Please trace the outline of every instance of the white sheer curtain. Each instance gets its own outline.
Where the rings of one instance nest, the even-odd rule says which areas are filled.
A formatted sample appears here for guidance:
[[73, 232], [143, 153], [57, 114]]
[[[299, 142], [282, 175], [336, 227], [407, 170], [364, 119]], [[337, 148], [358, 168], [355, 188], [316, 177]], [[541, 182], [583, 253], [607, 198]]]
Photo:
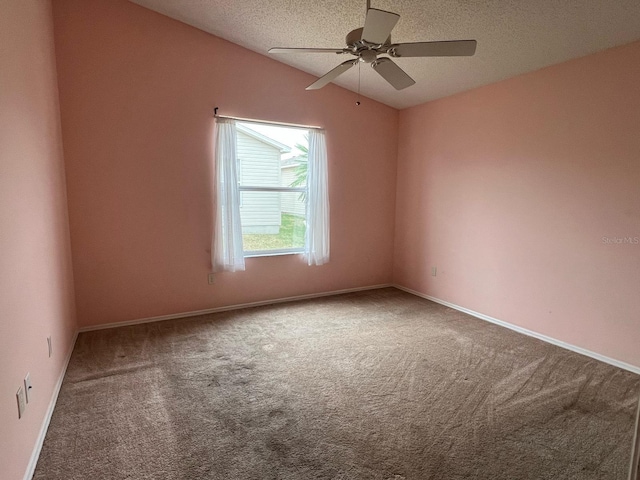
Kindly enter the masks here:
[[212, 264], [217, 271], [221, 270], [232, 271], [245, 270], [240, 213], [240, 194], [238, 186], [237, 167], [237, 160], [236, 125], [234, 120], [218, 118], [215, 141], [216, 185], [216, 214], [214, 235], [212, 241]]
[[324, 130], [311, 129], [309, 133], [308, 162], [307, 184], [308, 188], [307, 205], [307, 217], [308, 223], [306, 232], [305, 251], [305, 257], [309, 265], [323, 265], [329, 261], [330, 251], [329, 245], [330, 237], [329, 203], [328, 190], [328, 173], [325, 134]]

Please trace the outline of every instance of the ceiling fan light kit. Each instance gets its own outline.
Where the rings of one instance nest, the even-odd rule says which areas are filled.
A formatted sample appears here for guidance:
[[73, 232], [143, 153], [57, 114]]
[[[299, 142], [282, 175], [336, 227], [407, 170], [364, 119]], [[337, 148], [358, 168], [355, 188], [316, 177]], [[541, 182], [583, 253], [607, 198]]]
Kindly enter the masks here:
[[360, 62], [369, 64], [383, 78], [397, 90], [401, 90], [415, 84], [415, 81], [390, 58], [415, 57], [473, 56], [478, 42], [474, 40], [442, 41], [393, 44], [391, 40], [391, 32], [400, 18], [398, 14], [381, 10], [370, 8], [367, 1], [367, 12], [364, 27], [353, 30], [346, 35], [346, 48], [271, 48], [268, 53], [277, 54], [300, 53], [323, 53], [348, 54], [357, 57], [342, 63], [308, 86], [306, 90], [315, 90], [323, 87]]

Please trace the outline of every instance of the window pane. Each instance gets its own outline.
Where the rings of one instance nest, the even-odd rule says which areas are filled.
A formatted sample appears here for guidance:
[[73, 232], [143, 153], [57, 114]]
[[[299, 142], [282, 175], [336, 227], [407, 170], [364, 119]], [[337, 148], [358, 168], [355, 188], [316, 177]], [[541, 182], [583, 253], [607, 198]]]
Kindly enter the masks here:
[[294, 192], [252, 192], [241, 192], [241, 205], [240, 210], [243, 235], [243, 243], [245, 252], [291, 249], [303, 249], [304, 241], [306, 226], [305, 217], [306, 199], [304, 193]]
[[[308, 130], [261, 124], [238, 122], [237, 127], [238, 180], [240, 187], [262, 188], [289, 187], [306, 188], [308, 143]], [[302, 250], [304, 246], [305, 228], [306, 194], [300, 192], [246, 191], [241, 193], [241, 202], [240, 209], [244, 248], [245, 252], [261, 252], [296, 249]]]

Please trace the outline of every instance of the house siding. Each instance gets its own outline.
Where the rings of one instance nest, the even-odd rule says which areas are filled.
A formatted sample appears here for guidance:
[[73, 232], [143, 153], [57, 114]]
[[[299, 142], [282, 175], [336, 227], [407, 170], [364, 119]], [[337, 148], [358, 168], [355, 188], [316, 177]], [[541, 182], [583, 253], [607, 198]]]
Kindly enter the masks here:
[[[241, 185], [250, 186], [263, 186], [276, 187], [281, 186], [280, 160], [281, 156], [280, 150], [238, 130], [237, 135], [237, 153], [239, 161], [239, 176]], [[241, 192], [242, 200], [240, 210], [243, 233], [278, 234], [281, 223], [281, 203], [280, 194], [273, 192]]]

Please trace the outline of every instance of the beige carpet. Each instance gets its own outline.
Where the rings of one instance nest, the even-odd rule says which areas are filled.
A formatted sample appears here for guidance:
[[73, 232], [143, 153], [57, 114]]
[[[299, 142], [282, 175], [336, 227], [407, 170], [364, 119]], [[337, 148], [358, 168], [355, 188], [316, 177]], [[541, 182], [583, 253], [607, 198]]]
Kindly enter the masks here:
[[379, 290], [80, 334], [42, 451], [34, 479], [257, 479], [380, 479], [506, 479], [626, 479], [640, 377], [599, 362], [510, 331], [394, 289]]

